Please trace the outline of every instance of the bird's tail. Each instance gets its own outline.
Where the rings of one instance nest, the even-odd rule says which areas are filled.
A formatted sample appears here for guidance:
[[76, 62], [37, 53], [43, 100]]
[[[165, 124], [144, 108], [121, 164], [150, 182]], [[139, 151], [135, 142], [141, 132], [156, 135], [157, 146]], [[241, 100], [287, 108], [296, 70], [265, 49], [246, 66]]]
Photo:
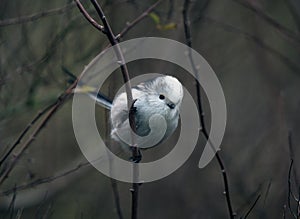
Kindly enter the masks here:
[[108, 98], [102, 94], [97, 92], [88, 92], [87, 95], [96, 101], [96, 103], [104, 107], [105, 108], [110, 110], [112, 107], [112, 101]]
[[[112, 106], [112, 101], [107, 97], [101, 93], [97, 91], [98, 90], [94, 87], [89, 86], [82, 84], [78, 84], [75, 90], [74, 89], [74, 93], [79, 93], [88, 95], [91, 98], [96, 101], [97, 104], [105, 108], [110, 110]], [[68, 83], [74, 83], [74, 82], [77, 78], [76, 76], [67, 69], [64, 67], [62, 67], [63, 72], [67, 74], [69, 77]]]

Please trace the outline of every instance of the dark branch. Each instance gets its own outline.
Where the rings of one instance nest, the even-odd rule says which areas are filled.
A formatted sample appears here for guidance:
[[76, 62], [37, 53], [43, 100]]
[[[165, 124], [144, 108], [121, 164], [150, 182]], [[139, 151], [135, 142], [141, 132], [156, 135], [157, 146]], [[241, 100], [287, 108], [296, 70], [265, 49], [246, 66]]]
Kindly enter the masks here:
[[33, 119], [26, 127], [13, 144], [4, 155], [1, 159], [0, 162], [0, 168], [5, 161], [6, 161], [9, 156], [13, 151], [16, 147], [16, 146], [20, 144], [20, 143], [23, 138], [34, 124], [51, 108], [55, 105], [55, 102], [49, 105], [44, 109], [37, 114]]
[[[228, 179], [227, 175], [226, 170], [221, 157], [219, 153], [212, 144], [209, 138], [208, 132], [205, 125], [204, 114], [204, 112], [201, 99], [201, 93], [200, 86], [198, 82], [199, 77], [199, 73], [194, 62], [191, 51], [192, 47], [192, 38], [190, 26], [189, 14], [190, 0], [185, 0], [184, 2], [183, 9], [182, 14], [183, 12], [183, 17], [184, 27], [185, 33], [186, 43], [189, 47], [188, 54], [194, 73], [196, 77], [196, 84], [197, 100], [199, 111], [200, 117], [201, 131], [207, 141], [209, 141], [212, 148], [215, 151], [218, 163], [223, 177], [224, 189], [224, 193], [226, 197], [226, 200], [229, 214], [229, 218], [233, 219], [235, 214], [233, 211], [231, 201], [229, 189]], [[207, 2], [203, 8], [207, 7], [208, 1]]]
[[257, 197], [252, 205], [245, 215], [244, 218], [245, 219], [250, 215], [251, 211], [252, 211], [259, 200], [261, 196], [262, 195], [258, 195], [258, 197]]
[[0, 27], [5, 26], [19, 24], [23, 23], [30, 22], [37, 20], [44, 17], [51, 16], [64, 13], [69, 10], [72, 9], [75, 4], [72, 2], [70, 3], [69, 3], [63, 7], [46, 11], [30, 15], [21, 17], [7, 19], [5, 20], [0, 20]]
[[278, 58], [288, 67], [293, 71], [296, 72], [300, 72], [300, 67], [286, 56], [275, 49], [266, 44], [265, 42], [258, 37], [249, 33], [245, 32], [242, 30], [234, 26], [215, 19], [210, 17], [205, 16], [201, 16], [201, 19], [205, 22], [207, 22], [216, 25], [221, 28], [229, 32], [235, 33], [239, 34], [252, 41], [260, 47]]
[[285, 0], [285, 2], [292, 15], [293, 18], [297, 26], [298, 31], [300, 31], [300, 15], [296, 8], [291, 1], [292, 0]]
[[118, 187], [117, 183], [115, 179], [111, 178], [110, 181], [111, 179], [111, 184], [113, 192], [114, 199], [117, 212], [118, 217], [119, 219], [123, 219], [123, 215], [121, 210], [120, 199], [119, 193], [118, 191]]
[[163, 1], [161, 0], [159, 0], [147, 9], [139, 16], [137, 18], [130, 22], [127, 22], [126, 27], [117, 35], [118, 39], [122, 38], [127, 32], [137, 24], [140, 22], [152, 12], [155, 8], [156, 7]]
[[79, 164], [75, 167], [60, 174], [54, 176], [44, 177], [46, 178], [37, 179], [29, 183], [17, 186], [15, 188], [9, 189], [0, 193], [0, 196], [6, 196], [12, 194], [12, 193], [21, 191], [35, 187], [39, 186], [43, 184], [49, 183], [51, 182], [67, 176], [79, 170], [84, 167], [92, 165], [89, 163], [91, 162], [87, 162], [85, 163]]
[[290, 168], [289, 166], [288, 181], [288, 207], [291, 214], [295, 219], [297, 219], [297, 217], [295, 213], [293, 211], [291, 207], [291, 197], [292, 193], [291, 182], [291, 173], [293, 165], [293, 161], [291, 158]]
[[46, 114], [42, 120], [37, 126], [34, 130], [29, 138], [21, 145], [19, 149], [14, 155], [0, 177], [0, 185], [3, 183], [13, 169], [16, 164], [21, 157], [29, 146], [36, 138], [41, 131], [46, 125], [52, 117], [57, 111], [65, 102], [72, 94], [73, 87], [74, 88], [77, 84], [77, 79], [65, 92], [58, 97], [58, 98], [53, 105], [52, 103]]
[[299, 46], [300, 42], [300, 38], [299, 35], [298, 35], [284, 26], [279, 23], [274, 19], [266, 14], [264, 11], [252, 4], [247, 1], [241, 0], [232, 0], [239, 4], [248, 9], [252, 11], [257, 15], [264, 20], [269, 24], [274, 27], [281, 33], [289, 39], [293, 40], [293, 41], [298, 43]]
[[[96, 10], [102, 22], [104, 29], [100, 31], [105, 34], [113, 48], [119, 63], [125, 85], [126, 93], [127, 97], [128, 111], [129, 113], [133, 102], [133, 100], [131, 88], [130, 79], [126, 63], [122, 52], [120, 47], [118, 43], [118, 38], [114, 34], [106, 17], [101, 7], [96, 0], [90, 0]], [[131, 219], [137, 219], [138, 201], [138, 191], [139, 183], [133, 183], [131, 191], [132, 193], [132, 206]], [[133, 131], [131, 137], [132, 141], [132, 145], [134, 148], [132, 151], [132, 156], [137, 158], [138, 154], [138, 147], [135, 143], [134, 134]], [[138, 172], [139, 172], [137, 164], [133, 163], [133, 182], [138, 182]], [[129, 118], [130, 126], [135, 128], [135, 123], [134, 119]], [[78, 1], [80, 0], [75, 0]]]
[[84, 8], [80, 1], [79, 0], [75, 0], [76, 3], [78, 8], [79, 8], [80, 11], [84, 16], [95, 28], [104, 33], [105, 33], [105, 31], [104, 27], [96, 22], [89, 14]]

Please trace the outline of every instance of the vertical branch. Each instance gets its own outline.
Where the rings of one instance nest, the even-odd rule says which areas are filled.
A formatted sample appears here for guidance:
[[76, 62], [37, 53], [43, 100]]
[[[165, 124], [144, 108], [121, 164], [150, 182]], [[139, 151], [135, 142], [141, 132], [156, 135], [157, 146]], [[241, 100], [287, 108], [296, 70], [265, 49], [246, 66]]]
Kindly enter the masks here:
[[291, 159], [289, 170], [288, 177], [288, 207], [291, 214], [295, 219], [297, 219], [297, 217], [295, 213], [293, 211], [291, 205], [291, 195], [293, 195], [291, 185], [291, 173], [293, 165], [293, 159]]
[[[196, 78], [196, 88], [197, 100], [199, 111], [200, 117], [201, 131], [204, 136], [206, 139], [210, 144], [213, 150], [215, 151], [217, 160], [223, 177], [224, 189], [224, 193], [226, 197], [227, 206], [229, 214], [229, 218], [233, 219], [235, 215], [232, 208], [231, 199], [229, 191], [229, 186], [228, 179], [225, 167], [223, 163], [223, 161], [218, 151], [215, 150], [215, 148], [209, 138], [209, 135], [207, 129], [205, 125], [204, 114], [204, 112], [201, 99], [201, 92], [199, 82], [198, 84], [199, 75], [198, 71], [193, 59], [192, 54], [192, 39], [190, 25], [189, 14], [190, 0], [185, 0], [184, 2], [182, 14], [183, 14], [184, 29], [185, 33], [186, 43], [189, 47], [188, 52], [188, 56], [190, 60], [194, 74]], [[206, 1], [206, 3], [203, 8], [202, 10], [204, 10], [207, 6], [209, 1]]]
[[[292, 174], [292, 170], [294, 170], [294, 176], [296, 184], [296, 186], [298, 186], [297, 184], [295, 168], [294, 167], [294, 157], [292, 141], [292, 135], [291, 131], [289, 131], [288, 136], [288, 143], [290, 154], [290, 165], [288, 175], [288, 203], [287, 203], [290, 214], [296, 219], [297, 219], [298, 211], [299, 200], [294, 194], [292, 188], [292, 179], [291, 181]], [[292, 210], [291, 197], [292, 196], [294, 200], [295, 200], [297, 204], [296, 206], [297, 208], [295, 212]]]
[[[111, 45], [112, 45], [117, 58], [117, 62], [120, 66], [120, 67], [125, 85], [126, 94], [127, 96], [127, 100], [128, 112], [132, 112], [131, 110], [133, 103], [133, 95], [132, 97], [130, 78], [123, 54], [120, 47], [118, 43], [118, 38], [114, 34], [106, 17], [101, 7], [96, 0], [91, 0], [91, 1], [100, 18], [103, 25], [104, 30], [102, 31], [107, 37]], [[138, 173], [139, 171], [137, 163], [133, 163], [133, 181], [131, 190], [132, 196], [132, 207], [131, 218], [133, 219], [137, 218], [138, 200], [138, 190], [139, 184], [134, 182], [138, 182]], [[134, 133], [132, 132], [131, 138], [132, 142], [132, 155], [133, 159], [139, 156], [139, 151], [138, 146], [135, 144]], [[129, 116], [130, 127], [135, 127], [134, 116]], [[84, 8], [77, 3], [78, 6], [81, 12], [85, 12]], [[79, 0], [75, 0], [75, 1], [80, 3]], [[88, 19], [92, 23], [92, 22]]]
[[283, 217], [281, 218], [286, 219], [286, 205], [284, 205], [283, 208]]
[[[120, 198], [119, 194], [117, 181], [112, 177], [110, 177], [110, 180], [112, 188], [113, 195], [114, 201], [115, 206], [117, 213], [119, 219], [124, 219], [123, 214], [121, 209]], [[106, 149], [109, 163], [109, 172], [110, 176], [113, 176], [113, 161], [111, 157], [111, 154]], [[111, 141], [110, 142], [111, 144]]]
[[[290, 159], [293, 160], [294, 160], [294, 155], [295, 153], [294, 154], [293, 144], [292, 137], [292, 133], [290, 130], [288, 133], [288, 143], [290, 155]], [[296, 185], [296, 187], [299, 187], [300, 185], [296, 169], [294, 165], [293, 166], [294, 181]]]
[[296, 209], [296, 214], [298, 219], [300, 216], [300, 186], [298, 189], [298, 199], [296, 200], [297, 202]]
[[118, 217], [119, 219], [123, 219], [123, 215], [121, 210], [120, 199], [118, 190], [118, 186], [116, 180], [112, 178], [110, 179], [111, 181], [111, 183], [113, 190], [114, 199], [117, 212]]

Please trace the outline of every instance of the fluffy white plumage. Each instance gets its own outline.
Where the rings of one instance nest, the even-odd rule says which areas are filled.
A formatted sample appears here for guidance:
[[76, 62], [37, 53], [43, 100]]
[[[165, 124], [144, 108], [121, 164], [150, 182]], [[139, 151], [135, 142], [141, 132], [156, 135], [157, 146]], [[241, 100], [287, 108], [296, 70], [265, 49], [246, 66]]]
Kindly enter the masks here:
[[[181, 83], [175, 78], [171, 76], [162, 76], [142, 83], [132, 88], [133, 99], [136, 100], [134, 104], [135, 110], [135, 119], [136, 131], [139, 136], [143, 136], [145, 139], [151, 132], [151, 136], [146, 143], [138, 139], [137, 143], [140, 148], [147, 148], [155, 146], [160, 142], [169, 137], [175, 130], [178, 124], [179, 116], [179, 108], [181, 104], [183, 96], [183, 89]], [[112, 127], [111, 135], [113, 139], [120, 142], [124, 145], [129, 145], [131, 137], [130, 127], [128, 118], [129, 114], [128, 110], [126, 93], [124, 92], [117, 96], [114, 100], [111, 109], [111, 120], [113, 128]], [[149, 124], [149, 121], [153, 115], [159, 116]], [[165, 120], [166, 127], [163, 127], [161, 119]]]

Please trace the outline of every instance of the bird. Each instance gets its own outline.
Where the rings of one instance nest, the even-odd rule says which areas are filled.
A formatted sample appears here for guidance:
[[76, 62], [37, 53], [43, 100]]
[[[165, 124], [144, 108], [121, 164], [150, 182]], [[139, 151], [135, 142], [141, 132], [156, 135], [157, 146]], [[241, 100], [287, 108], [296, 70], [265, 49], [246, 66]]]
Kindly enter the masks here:
[[175, 77], [168, 75], [163, 75], [143, 82], [131, 88], [133, 101], [131, 108], [128, 108], [126, 92], [123, 92], [116, 96], [112, 102], [111, 100], [101, 93], [95, 91], [95, 89], [90, 89], [83, 86], [77, 88], [77, 92], [85, 93], [91, 98], [95, 100], [97, 104], [109, 110], [110, 110], [110, 121], [112, 126], [110, 135], [113, 140], [121, 144], [122, 148], [129, 149], [132, 147], [131, 142], [132, 134], [129, 119], [130, 113], [133, 113], [135, 126], [134, 131], [136, 135], [136, 142], [139, 149], [145, 150], [159, 145], [173, 134], [178, 125], [180, 116], [180, 108], [184, 94], [183, 93], [183, 87], [180, 81]]

